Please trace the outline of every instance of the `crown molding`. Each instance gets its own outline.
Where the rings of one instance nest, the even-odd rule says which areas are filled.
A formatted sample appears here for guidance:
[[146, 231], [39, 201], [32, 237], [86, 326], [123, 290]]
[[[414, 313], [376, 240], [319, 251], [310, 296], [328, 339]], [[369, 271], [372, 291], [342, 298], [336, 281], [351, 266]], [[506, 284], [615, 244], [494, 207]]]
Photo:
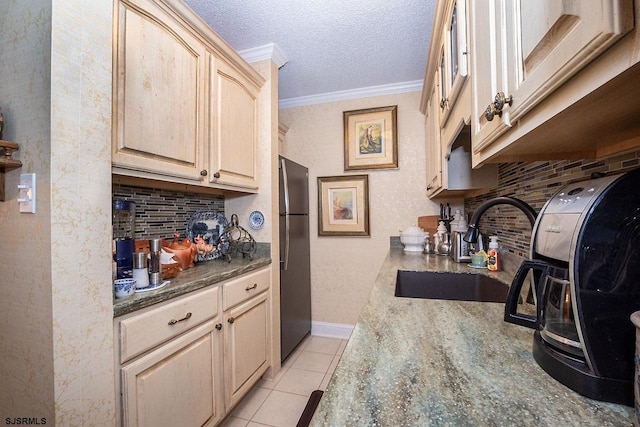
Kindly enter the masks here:
[[249, 63], [257, 62], [268, 59], [272, 60], [277, 65], [278, 69], [285, 65], [288, 61], [282, 50], [280, 49], [278, 45], [274, 43], [273, 43], [244, 50], [237, 52]]
[[349, 90], [332, 92], [322, 94], [305, 96], [301, 97], [282, 99], [279, 102], [279, 109], [283, 109], [324, 103], [369, 97], [393, 94], [417, 91], [421, 91], [423, 86], [423, 80], [411, 81], [353, 89]]

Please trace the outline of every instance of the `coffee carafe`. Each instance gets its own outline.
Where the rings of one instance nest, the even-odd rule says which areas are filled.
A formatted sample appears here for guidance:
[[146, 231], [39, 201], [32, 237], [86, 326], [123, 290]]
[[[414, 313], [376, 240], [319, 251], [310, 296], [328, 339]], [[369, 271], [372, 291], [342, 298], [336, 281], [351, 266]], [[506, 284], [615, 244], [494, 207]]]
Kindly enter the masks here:
[[523, 261], [511, 284], [505, 307], [505, 321], [533, 328], [533, 358], [543, 370], [566, 386], [590, 398], [634, 406], [634, 383], [636, 330], [630, 319], [631, 314], [640, 309], [640, 194], [637, 190], [640, 174], [640, 168], [624, 174], [612, 175], [593, 175], [591, 179], [569, 183], [558, 191], [544, 206], [536, 219], [532, 234], [530, 259]]
[[113, 231], [113, 238], [115, 245], [115, 259], [117, 267], [116, 277], [119, 279], [124, 278], [131, 278], [133, 274], [133, 255], [135, 243], [135, 202], [126, 200], [116, 200], [113, 201], [112, 223]]

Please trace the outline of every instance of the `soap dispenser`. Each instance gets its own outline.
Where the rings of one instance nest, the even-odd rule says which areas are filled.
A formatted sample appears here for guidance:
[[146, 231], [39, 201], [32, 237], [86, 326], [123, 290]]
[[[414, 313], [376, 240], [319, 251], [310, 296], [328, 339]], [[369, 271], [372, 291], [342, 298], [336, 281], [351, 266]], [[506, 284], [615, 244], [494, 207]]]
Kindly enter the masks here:
[[490, 241], [487, 254], [489, 256], [487, 265], [487, 269], [491, 271], [500, 271], [500, 265], [501, 263], [499, 250], [498, 237], [496, 236], [490, 236]]

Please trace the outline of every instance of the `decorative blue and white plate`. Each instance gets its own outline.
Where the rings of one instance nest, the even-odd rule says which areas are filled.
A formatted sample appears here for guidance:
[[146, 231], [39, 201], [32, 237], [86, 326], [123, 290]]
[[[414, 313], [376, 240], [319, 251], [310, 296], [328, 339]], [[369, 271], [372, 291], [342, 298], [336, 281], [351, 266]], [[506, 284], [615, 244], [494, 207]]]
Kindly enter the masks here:
[[211, 211], [200, 211], [193, 214], [187, 223], [186, 236], [192, 242], [196, 245], [196, 255], [195, 262], [207, 261], [221, 258], [223, 254], [220, 241], [220, 237], [228, 224], [228, 221], [222, 213]]
[[264, 216], [262, 212], [256, 210], [256, 211], [251, 212], [249, 216], [249, 227], [255, 230], [261, 229], [264, 224]]

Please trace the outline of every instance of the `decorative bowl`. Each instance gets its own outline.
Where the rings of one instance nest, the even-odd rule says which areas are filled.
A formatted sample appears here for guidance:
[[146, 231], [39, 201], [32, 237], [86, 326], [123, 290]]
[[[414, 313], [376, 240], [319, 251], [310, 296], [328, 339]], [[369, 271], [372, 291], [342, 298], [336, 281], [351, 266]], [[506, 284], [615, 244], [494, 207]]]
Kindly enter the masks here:
[[114, 289], [116, 298], [127, 298], [135, 293], [135, 288], [136, 280], [129, 278], [125, 278], [121, 279], [116, 279], [114, 282]]
[[194, 261], [196, 253], [195, 245], [193, 245], [175, 248], [167, 247], [162, 247], [165, 251], [174, 254], [173, 259], [177, 260], [182, 270], [194, 267]]
[[404, 246], [404, 251], [411, 252], [422, 252], [424, 248], [425, 239], [427, 234], [423, 230], [422, 228], [415, 226], [411, 226], [400, 232], [400, 240]]

